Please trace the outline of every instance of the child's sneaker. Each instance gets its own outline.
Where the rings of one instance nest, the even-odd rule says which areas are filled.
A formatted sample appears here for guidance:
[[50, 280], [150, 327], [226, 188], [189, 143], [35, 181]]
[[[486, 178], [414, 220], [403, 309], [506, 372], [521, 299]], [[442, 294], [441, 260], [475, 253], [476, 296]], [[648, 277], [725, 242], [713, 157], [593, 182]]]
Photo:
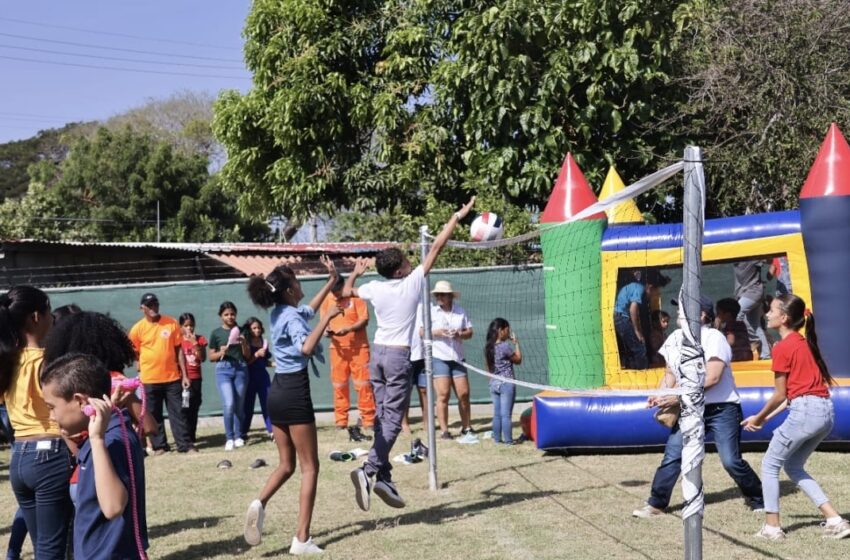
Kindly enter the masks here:
[[294, 536], [292, 542], [289, 552], [292, 555], [310, 555], [323, 553], [324, 551], [313, 542], [311, 537], [304, 542], [298, 540], [297, 536]]
[[225, 451], [232, 451], [234, 448], [234, 440], [227, 440], [225, 446]]
[[236, 438], [233, 443], [235, 448], [240, 448], [245, 446], [245, 441], [241, 438]]
[[754, 536], [758, 538], [761, 538], [773, 541], [777, 541], [784, 540], [786, 536], [785, 532], [779, 527], [774, 527], [764, 524], [758, 532]]
[[255, 546], [260, 544], [262, 536], [262, 530], [264, 519], [264, 509], [260, 500], [255, 500], [251, 502], [247, 511], [244, 532], [244, 539], [250, 546]]
[[842, 518], [838, 523], [832, 524], [825, 522], [821, 523], [823, 530], [823, 538], [841, 539], [850, 536], [850, 522], [847, 520]]

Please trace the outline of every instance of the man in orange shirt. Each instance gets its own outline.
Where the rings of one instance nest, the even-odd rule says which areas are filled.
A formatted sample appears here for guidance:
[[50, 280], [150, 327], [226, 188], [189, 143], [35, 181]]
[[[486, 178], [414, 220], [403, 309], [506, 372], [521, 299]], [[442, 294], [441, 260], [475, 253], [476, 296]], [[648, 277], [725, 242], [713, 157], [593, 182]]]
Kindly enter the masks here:
[[184, 357], [181, 350], [182, 336], [178, 323], [172, 317], [160, 315], [158, 297], [152, 293], [146, 293], [141, 297], [140, 306], [143, 316], [130, 330], [129, 337], [136, 350], [139, 366], [139, 376], [144, 386], [147, 402], [147, 407], [158, 424], [158, 433], [151, 435], [152, 446], [156, 455], [161, 455], [169, 450], [167, 438], [164, 428], [163, 401], [168, 411], [171, 429], [179, 452], [196, 452], [182, 418], [182, 391], [190, 386]]
[[371, 428], [374, 424], [375, 412], [375, 402], [369, 378], [369, 349], [366, 328], [368, 321], [368, 310], [365, 301], [357, 297], [341, 297], [344, 279], [341, 275], [320, 307], [322, 317], [336, 303], [344, 311], [331, 320], [324, 334], [331, 339], [330, 357], [331, 371], [331, 380], [334, 390], [335, 425], [340, 429], [347, 429], [350, 404], [349, 391], [349, 377], [352, 378], [354, 388], [358, 395], [358, 407], [363, 426]]

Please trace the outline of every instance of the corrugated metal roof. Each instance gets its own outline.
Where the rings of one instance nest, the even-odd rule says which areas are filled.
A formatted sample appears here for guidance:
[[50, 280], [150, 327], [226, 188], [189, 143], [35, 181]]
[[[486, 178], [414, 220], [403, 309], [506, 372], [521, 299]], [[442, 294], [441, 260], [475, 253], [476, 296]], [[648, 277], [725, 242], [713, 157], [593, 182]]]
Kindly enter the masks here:
[[[282, 264], [289, 265], [298, 275], [311, 274], [326, 274], [326, 268], [315, 258], [304, 258], [300, 256], [241, 255], [227, 254], [210, 254], [209, 256], [249, 276], [258, 274], [267, 275], [276, 267]], [[340, 259], [335, 259], [335, 264], [340, 271], [345, 272], [352, 270], [354, 266], [356, 257], [352, 256], [344, 256]]]
[[387, 248], [401, 245], [394, 242], [349, 242], [327, 243], [268, 243], [248, 242], [226, 243], [165, 243], [143, 242], [91, 242], [69, 241], [50, 241], [25, 239], [23, 240], [2, 240], [3, 244], [45, 246], [111, 247], [124, 248], [136, 248], [176, 250], [199, 253], [237, 253], [254, 252], [288, 254], [297, 253], [316, 253], [349, 254], [377, 252]]

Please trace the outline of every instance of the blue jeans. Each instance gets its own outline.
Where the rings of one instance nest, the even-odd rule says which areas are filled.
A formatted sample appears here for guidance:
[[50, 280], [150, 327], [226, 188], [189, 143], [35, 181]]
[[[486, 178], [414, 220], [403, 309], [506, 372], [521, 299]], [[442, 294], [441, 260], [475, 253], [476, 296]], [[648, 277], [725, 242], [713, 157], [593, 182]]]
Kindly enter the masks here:
[[762, 477], [764, 481], [764, 491], [765, 511], [769, 513], [779, 513], [779, 471], [783, 466], [790, 479], [802, 490], [818, 508], [829, 500], [817, 483], [804, 469], [805, 462], [815, 449], [831, 431], [834, 424], [834, 411], [832, 401], [828, 398], [810, 396], [797, 397], [791, 401], [789, 414], [783, 423], [775, 430], [762, 463]]
[[493, 404], [493, 415], [492, 424], [493, 440], [497, 443], [512, 443], [512, 413], [515, 397], [515, 384], [491, 379], [489, 383], [491, 397]]
[[242, 435], [242, 424], [244, 416], [244, 406], [247, 382], [247, 368], [244, 363], [236, 364], [226, 361], [221, 361], [216, 363], [215, 374], [221, 400], [226, 439], [231, 440]]
[[[706, 404], [704, 415], [706, 434], [712, 433], [719, 457], [724, 468], [739, 488], [751, 507], [762, 507], [763, 502], [761, 481], [750, 466], [742, 457], [740, 449], [741, 431], [740, 423], [743, 419], [741, 405], [734, 403]], [[681, 463], [683, 443], [683, 437], [677, 426], [673, 430], [667, 441], [663, 459], [654, 476], [650, 497], [646, 502], [651, 506], [658, 509], [665, 509], [669, 504], [674, 487], [681, 473]]]
[[635, 332], [630, 318], [622, 315], [615, 315], [614, 319], [615, 331], [622, 344], [625, 355], [621, 357], [621, 362], [623, 367], [629, 369], [647, 369], [648, 365], [648, 360], [647, 351], [645, 343], [640, 341]]
[[764, 313], [761, 300], [754, 300], [747, 297], [741, 297], [738, 301], [741, 308], [737, 320], [744, 322], [747, 328], [750, 343], [759, 343], [760, 347], [760, 359], [771, 359], [771, 349], [766, 336], [761, 320]]
[[259, 402], [267, 433], [272, 433], [272, 426], [269, 417], [267, 404], [268, 394], [271, 382], [268, 371], [262, 362], [261, 367], [256, 367], [248, 366], [247, 381], [247, 387], [245, 392], [244, 417], [242, 424], [242, 435], [243, 439], [246, 437], [250, 427], [254, 413], [256, 400], [259, 398]]
[[432, 375], [434, 378], [443, 377], [466, 377], [468, 373], [466, 368], [462, 363], [452, 360], [444, 360], [437, 358], [432, 358]]
[[22, 548], [28, 532], [22, 509], [18, 508], [12, 523], [6, 557], [6, 560], [20, 560]]
[[30, 534], [36, 558], [40, 560], [64, 560], [69, 526], [73, 509], [69, 494], [69, 480], [71, 473], [71, 455], [64, 441], [60, 438], [46, 440], [18, 440], [13, 444], [10, 468], [10, 481]]

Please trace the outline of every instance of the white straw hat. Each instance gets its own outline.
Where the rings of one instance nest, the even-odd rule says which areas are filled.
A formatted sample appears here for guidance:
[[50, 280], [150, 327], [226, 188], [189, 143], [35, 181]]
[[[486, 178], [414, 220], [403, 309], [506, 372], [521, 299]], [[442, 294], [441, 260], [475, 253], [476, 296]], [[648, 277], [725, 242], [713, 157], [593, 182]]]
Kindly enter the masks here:
[[451, 293], [455, 297], [459, 297], [461, 292], [454, 291], [449, 281], [441, 280], [436, 282], [434, 289], [430, 292], [433, 294], [447, 294]]

